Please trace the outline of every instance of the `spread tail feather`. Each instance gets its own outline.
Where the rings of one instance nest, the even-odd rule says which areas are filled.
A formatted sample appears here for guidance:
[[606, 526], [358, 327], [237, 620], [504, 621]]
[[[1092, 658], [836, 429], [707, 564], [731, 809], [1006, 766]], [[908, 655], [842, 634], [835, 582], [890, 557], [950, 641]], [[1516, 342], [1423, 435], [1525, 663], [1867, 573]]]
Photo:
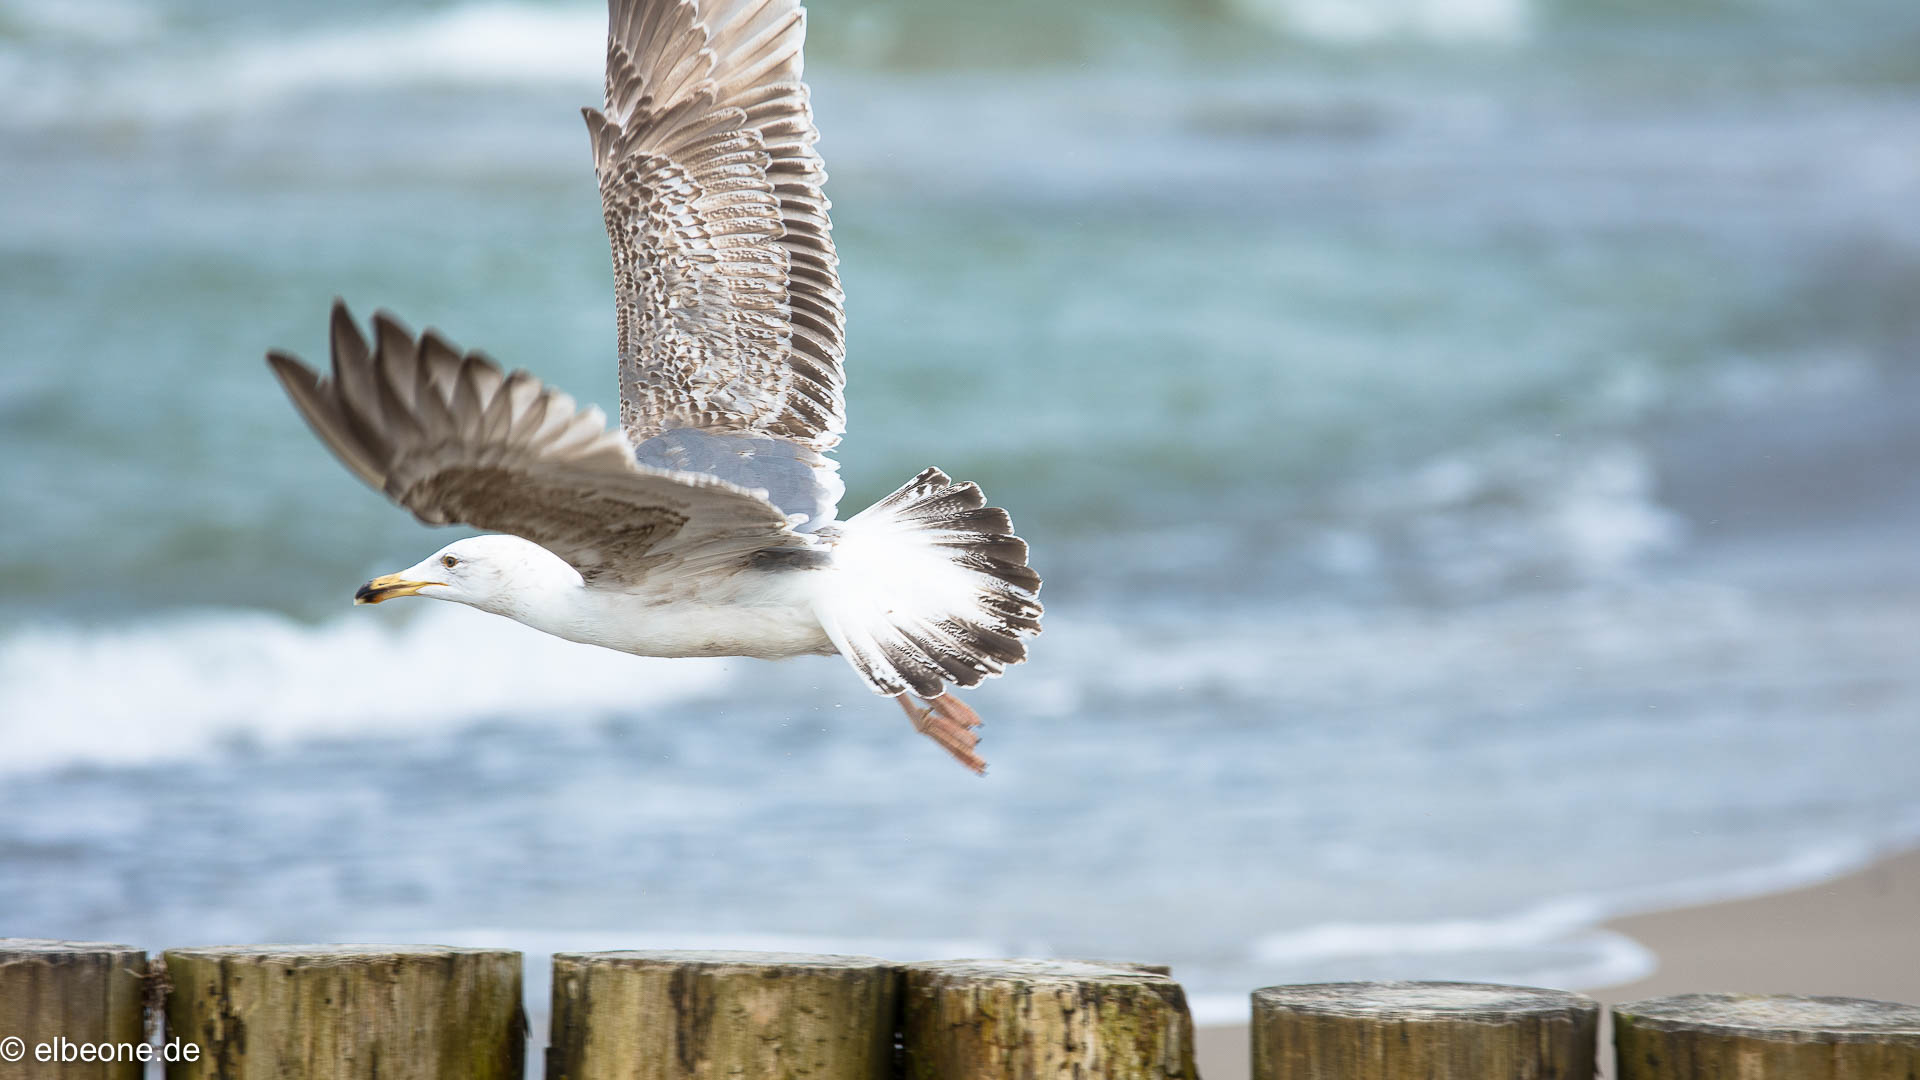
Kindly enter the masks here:
[[932, 467], [841, 526], [834, 550], [831, 586], [819, 592], [815, 610], [830, 639], [875, 692], [889, 697], [909, 693], [936, 699], [952, 685], [969, 688], [1027, 658], [1024, 638], [1040, 633], [1039, 577], [1027, 564], [1027, 544], [1015, 535], [1007, 512], [988, 505], [975, 483], [956, 483], [940, 470]]

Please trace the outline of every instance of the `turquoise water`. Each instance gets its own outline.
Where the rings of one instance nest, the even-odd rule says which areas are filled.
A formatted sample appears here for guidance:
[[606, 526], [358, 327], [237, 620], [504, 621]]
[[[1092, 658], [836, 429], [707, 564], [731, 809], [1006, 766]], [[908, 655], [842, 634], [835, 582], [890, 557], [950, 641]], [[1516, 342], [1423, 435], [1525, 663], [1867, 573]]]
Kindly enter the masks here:
[[1251, 986], [1297, 978], [1401, 974], [1587, 983], [1633, 973], [1646, 957], [1586, 927], [1610, 911], [1824, 874], [1920, 833], [1920, 584], [1911, 539], [1920, 515], [1920, 10], [1905, 2], [1640, 4], [1454, 0], [945, 5], [816, 3], [809, 56], [849, 305], [849, 506], [873, 499], [928, 463], [981, 482], [1032, 540], [1050, 611], [1033, 663], [974, 699], [989, 719], [989, 781], [963, 776], [833, 662], [663, 664], [593, 653], [461, 609], [347, 608], [354, 586], [447, 542], [358, 486], [307, 434], [260, 362], [269, 345], [320, 356], [328, 300], [391, 309], [607, 406], [614, 402], [609, 266], [577, 107], [596, 99], [602, 14], [590, 5], [12, 4], [0, 9], [0, 900], [5, 933], [177, 942], [402, 935], [525, 945], [795, 941], [930, 953], [1043, 951], [1169, 960], [1220, 1016]]

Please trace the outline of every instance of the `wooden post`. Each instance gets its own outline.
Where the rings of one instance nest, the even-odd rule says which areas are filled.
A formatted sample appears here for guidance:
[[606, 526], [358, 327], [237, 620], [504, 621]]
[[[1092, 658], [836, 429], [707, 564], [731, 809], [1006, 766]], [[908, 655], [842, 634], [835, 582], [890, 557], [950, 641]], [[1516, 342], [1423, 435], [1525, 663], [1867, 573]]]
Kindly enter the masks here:
[[312, 945], [304, 946], [236, 946], [169, 950], [162, 954], [168, 981], [165, 1010], [168, 1033], [201, 1046], [199, 1062], [168, 1066], [168, 1080], [240, 1080], [294, 1076], [309, 1080], [443, 1080], [518, 1080], [523, 1076], [526, 1023], [521, 1000], [521, 957], [518, 952], [426, 946]]
[[[0, 1038], [19, 1042], [0, 1045], [0, 1080], [21, 1080], [58, 1075], [63, 1080], [139, 1080], [145, 1068], [138, 1061], [100, 1062], [37, 1062], [36, 1048], [62, 1038], [73, 1044], [137, 1045], [145, 1041], [144, 1001], [147, 960], [144, 952], [124, 945], [30, 939], [0, 939]], [[19, 1062], [6, 1061], [18, 1052]]]
[[1136, 966], [1062, 960], [964, 960], [907, 965], [902, 1030], [905, 1075], [911, 1080], [1033, 1080], [1066, 1076], [1124, 1080], [1196, 1080], [1192, 1025], [1183, 989], [1168, 976]]
[[777, 953], [666, 950], [555, 954], [553, 961], [551, 1030], [546, 1069], [547, 1080], [643, 1080], [806, 1077], [812, 1080], [887, 1080], [892, 1065], [899, 968], [874, 958]]
[[1890, 1080], [1920, 1076], [1920, 1007], [1852, 998], [1700, 994], [1658, 998], [1617, 1005], [1613, 1009], [1618, 1077], [1622, 1080]]
[[1596, 1075], [1598, 1004], [1579, 994], [1521, 987], [1443, 982], [1316, 983], [1270, 987], [1253, 992], [1252, 1073], [1254, 1080], [1489, 1080], [1589, 1080]]

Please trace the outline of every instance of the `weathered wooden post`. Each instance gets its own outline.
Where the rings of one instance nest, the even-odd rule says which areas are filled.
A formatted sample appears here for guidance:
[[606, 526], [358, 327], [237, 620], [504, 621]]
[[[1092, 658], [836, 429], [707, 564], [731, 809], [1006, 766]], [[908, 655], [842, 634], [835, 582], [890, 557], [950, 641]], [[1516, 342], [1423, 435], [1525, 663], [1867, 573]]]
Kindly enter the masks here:
[[1192, 1024], [1182, 987], [1166, 975], [1134, 965], [1060, 960], [964, 960], [907, 965], [901, 1038], [908, 1080], [1033, 1080], [1066, 1076], [1100, 1077], [1104, 1080], [1196, 1080]]
[[1920, 1076], [1920, 1007], [1852, 998], [1700, 994], [1655, 998], [1613, 1007], [1617, 1069], [1620, 1080], [1897, 1080]]
[[703, 1080], [731, 1077], [824, 1080], [887, 1080], [892, 1066], [899, 968], [885, 961], [865, 957], [753, 952], [663, 950], [555, 954], [553, 962], [552, 1014], [546, 1073], [548, 1080]]
[[163, 956], [168, 984], [165, 1011], [168, 1034], [201, 1046], [200, 1061], [168, 1065], [168, 1080], [300, 1077], [304, 1080], [374, 1080], [518, 1080], [523, 1076], [526, 1023], [522, 1003], [521, 957], [519, 952], [430, 946], [308, 945], [304, 946], [236, 946], [166, 950]]
[[55, 1076], [77, 1080], [139, 1080], [145, 1067], [137, 1061], [93, 1062], [36, 1061], [38, 1048], [62, 1039], [73, 1045], [137, 1045], [144, 1042], [144, 1001], [147, 960], [144, 951], [114, 944], [28, 939], [0, 939], [0, 1041], [0, 1080]]
[[1253, 992], [1252, 1073], [1254, 1080], [1485, 1080], [1590, 1080], [1595, 1076], [1599, 1006], [1588, 997], [1567, 992], [1497, 985], [1440, 982], [1317, 983], [1270, 987]]

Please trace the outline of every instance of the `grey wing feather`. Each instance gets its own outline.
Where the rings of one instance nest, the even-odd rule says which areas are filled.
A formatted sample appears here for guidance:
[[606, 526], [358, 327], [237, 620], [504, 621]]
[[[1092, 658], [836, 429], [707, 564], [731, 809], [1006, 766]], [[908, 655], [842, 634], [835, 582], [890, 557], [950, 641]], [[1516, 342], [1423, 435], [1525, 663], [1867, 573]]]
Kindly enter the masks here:
[[620, 360], [621, 425], [645, 460], [677, 450], [648, 442], [676, 429], [694, 429], [716, 437], [790, 442], [788, 457], [821, 475], [811, 480], [744, 445], [718, 475], [796, 491], [781, 508], [824, 523], [840, 493], [832, 463], [823, 456], [844, 433], [843, 304], [807, 87], [801, 81], [805, 13], [796, 0], [610, 0], [605, 113], [586, 109], [613, 256]]
[[375, 344], [371, 349], [342, 304], [336, 303], [331, 323], [332, 376], [325, 379], [290, 354], [270, 353], [272, 367], [305, 420], [351, 471], [429, 524], [459, 523], [524, 537], [552, 551], [590, 579], [634, 583], [656, 567], [746, 559], [756, 552], [811, 543], [789, 530], [784, 515], [762, 495], [708, 475], [642, 467], [623, 433], [609, 429], [599, 408], [579, 409], [571, 398], [521, 371], [508, 374], [479, 352], [461, 353], [431, 330], [416, 338], [390, 315], [374, 315]]

